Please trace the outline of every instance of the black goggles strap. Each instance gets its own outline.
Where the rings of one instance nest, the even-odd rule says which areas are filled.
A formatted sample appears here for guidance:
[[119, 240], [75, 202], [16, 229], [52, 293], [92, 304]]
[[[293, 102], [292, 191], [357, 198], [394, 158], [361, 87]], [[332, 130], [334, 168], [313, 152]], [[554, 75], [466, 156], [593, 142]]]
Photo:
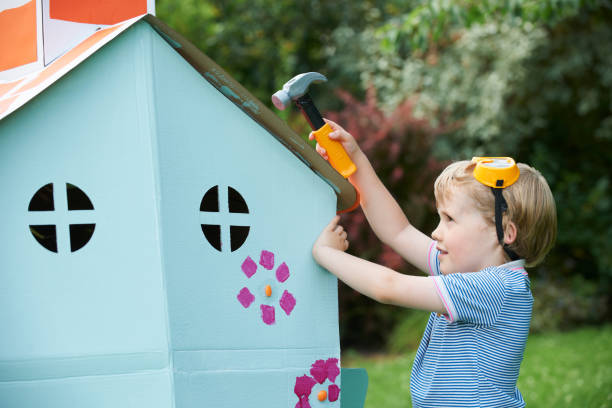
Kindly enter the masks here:
[[520, 258], [508, 245], [504, 243], [503, 218], [503, 214], [508, 208], [507, 203], [502, 193], [503, 189], [501, 188], [496, 188], [490, 187], [495, 197], [495, 222], [497, 235], [499, 243], [512, 261], [520, 259]]

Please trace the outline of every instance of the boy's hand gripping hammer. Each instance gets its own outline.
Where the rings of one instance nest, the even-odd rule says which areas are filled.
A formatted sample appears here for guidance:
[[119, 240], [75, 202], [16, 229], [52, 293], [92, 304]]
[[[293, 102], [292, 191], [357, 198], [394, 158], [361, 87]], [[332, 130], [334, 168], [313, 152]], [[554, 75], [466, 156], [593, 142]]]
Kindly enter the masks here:
[[330, 164], [346, 179], [356, 171], [356, 167], [344, 149], [341, 143], [333, 140], [328, 136], [333, 130], [329, 124], [325, 123], [321, 115], [307, 91], [311, 83], [317, 83], [326, 82], [327, 78], [322, 74], [315, 72], [301, 73], [284, 84], [283, 88], [272, 95], [272, 102], [278, 109], [283, 110], [286, 108], [290, 101], [294, 101], [305, 117], [313, 130], [314, 135], [316, 140], [327, 152]]

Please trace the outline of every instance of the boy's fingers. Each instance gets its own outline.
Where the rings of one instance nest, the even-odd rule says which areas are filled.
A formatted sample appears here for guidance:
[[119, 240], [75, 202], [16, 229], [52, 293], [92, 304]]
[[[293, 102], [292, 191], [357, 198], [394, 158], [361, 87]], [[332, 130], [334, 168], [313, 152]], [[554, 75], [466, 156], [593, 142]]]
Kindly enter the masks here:
[[328, 119], [324, 118], [324, 121], [329, 124], [335, 130], [343, 130], [343, 128], [339, 125], [333, 121], [332, 121]]
[[342, 138], [342, 136], [340, 132], [338, 131], [334, 131], [328, 134], [329, 138], [335, 140], [341, 140]]
[[312, 132], [311, 131], [308, 137], [309, 140], [314, 140], [314, 133]]
[[327, 228], [329, 231], [333, 231], [336, 227], [340, 219], [340, 216], [336, 215], [331, 221], [328, 225]]

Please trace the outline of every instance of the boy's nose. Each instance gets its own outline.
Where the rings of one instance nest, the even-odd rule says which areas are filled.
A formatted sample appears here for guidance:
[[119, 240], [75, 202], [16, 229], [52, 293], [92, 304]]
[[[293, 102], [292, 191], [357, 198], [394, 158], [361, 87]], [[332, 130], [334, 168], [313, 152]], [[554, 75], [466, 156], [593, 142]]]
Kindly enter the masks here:
[[440, 241], [441, 240], [440, 231], [440, 227], [438, 224], [438, 226], [431, 234], [432, 239], [436, 241]]

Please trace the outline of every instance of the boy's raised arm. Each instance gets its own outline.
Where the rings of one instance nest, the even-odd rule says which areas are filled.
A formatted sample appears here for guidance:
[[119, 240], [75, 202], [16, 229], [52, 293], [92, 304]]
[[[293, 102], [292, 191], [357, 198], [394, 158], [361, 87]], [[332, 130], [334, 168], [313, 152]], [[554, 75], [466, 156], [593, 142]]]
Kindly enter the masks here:
[[[406, 260], [428, 274], [428, 251], [432, 241], [429, 237], [412, 226], [395, 200], [376, 174], [371, 164], [366, 156], [361, 150], [352, 136], [336, 123], [326, 120], [334, 130], [328, 137], [341, 143], [357, 167], [357, 171], [348, 179], [356, 187], [360, 194], [361, 206], [371, 227], [380, 240], [391, 247]], [[327, 159], [326, 151], [317, 144], [317, 150], [323, 157]]]

